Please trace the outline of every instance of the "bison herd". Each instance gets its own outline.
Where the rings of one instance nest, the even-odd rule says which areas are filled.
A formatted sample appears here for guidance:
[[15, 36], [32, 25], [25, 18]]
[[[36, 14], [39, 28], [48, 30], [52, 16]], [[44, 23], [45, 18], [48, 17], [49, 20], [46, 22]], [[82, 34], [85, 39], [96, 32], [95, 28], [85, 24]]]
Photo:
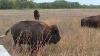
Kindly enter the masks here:
[[[43, 22], [39, 21], [40, 14], [39, 14], [38, 10], [35, 10], [34, 13], [34, 19], [35, 17], [36, 21], [21, 21], [15, 24], [5, 32], [5, 35], [0, 36], [1, 37], [2, 37], [6, 36], [9, 31], [11, 31], [11, 34], [13, 38], [14, 44], [15, 47], [17, 43], [19, 47], [23, 47], [20, 45], [25, 44], [26, 44], [30, 46], [32, 51], [31, 52], [31, 53], [35, 51], [34, 50], [40, 49], [39, 48], [44, 46], [48, 44], [53, 44], [51, 43], [55, 44], [60, 41], [61, 37], [59, 33], [59, 29], [58, 29], [57, 25], [49, 25]], [[81, 20], [81, 27], [91, 27], [95, 28], [100, 27], [100, 15], [96, 16], [94, 16], [86, 17], [82, 19]]]

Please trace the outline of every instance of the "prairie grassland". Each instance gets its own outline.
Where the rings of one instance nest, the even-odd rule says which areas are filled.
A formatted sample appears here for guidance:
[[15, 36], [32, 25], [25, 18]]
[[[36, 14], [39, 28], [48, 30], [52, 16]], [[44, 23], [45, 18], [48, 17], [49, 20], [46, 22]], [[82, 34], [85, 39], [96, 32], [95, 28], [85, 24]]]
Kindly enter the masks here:
[[[55, 45], [51, 44], [53, 45], [46, 46], [44, 51], [41, 52], [43, 52], [42, 55], [45, 56], [100, 56], [100, 29], [89, 28], [85, 27], [84, 28], [80, 27], [80, 20], [85, 17], [93, 15], [100, 15], [100, 10], [98, 9], [58, 9], [60, 10], [54, 9], [49, 9], [51, 10], [46, 9], [44, 10], [39, 10], [41, 15], [40, 20], [41, 21], [43, 21], [50, 25], [50, 24], [54, 24], [58, 25], [59, 31], [60, 29], [61, 40]], [[4, 34], [4, 32], [14, 24], [17, 22], [24, 20], [34, 20], [33, 15], [33, 10], [0, 10], [0, 35]], [[12, 51], [13, 42], [12, 38], [10, 34], [8, 34], [8, 36], [4, 38], [0, 38], [0, 44], [3, 44], [6, 48], [12, 55], [13, 56], [28, 56], [27, 53], [22, 53], [24, 54], [20, 53], [21, 54], [12, 53], [15, 51]], [[42, 54], [38, 55], [41, 56], [41, 55]]]

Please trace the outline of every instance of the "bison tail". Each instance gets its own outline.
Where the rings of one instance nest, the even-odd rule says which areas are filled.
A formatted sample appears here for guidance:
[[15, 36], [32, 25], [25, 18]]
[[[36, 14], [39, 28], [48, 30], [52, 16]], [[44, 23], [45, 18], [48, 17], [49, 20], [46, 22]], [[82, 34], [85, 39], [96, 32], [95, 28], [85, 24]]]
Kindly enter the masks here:
[[6, 36], [10, 30], [9, 28], [5, 33]]
[[0, 38], [5, 37], [10, 30], [8, 29], [5, 33], [5, 34], [0, 36]]
[[0, 38], [7, 36], [5, 35], [1, 35]]

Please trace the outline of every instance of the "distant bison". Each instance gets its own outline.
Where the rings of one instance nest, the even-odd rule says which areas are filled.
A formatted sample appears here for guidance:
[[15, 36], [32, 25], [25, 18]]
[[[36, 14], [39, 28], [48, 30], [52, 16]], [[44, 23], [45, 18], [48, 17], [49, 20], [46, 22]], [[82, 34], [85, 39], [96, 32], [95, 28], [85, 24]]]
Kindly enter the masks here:
[[96, 16], [94, 16], [86, 17], [82, 19], [81, 20], [81, 26], [84, 27], [84, 26], [91, 27], [95, 28], [100, 27], [100, 15]]
[[61, 36], [60, 38], [58, 27], [55, 25], [48, 26], [48, 25], [42, 22], [38, 21], [23, 21], [19, 22], [14, 25], [9, 29], [8, 30], [7, 32], [6, 30], [5, 37], [9, 31], [10, 29], [11, 31], [11, 33], [14, 41], [15, 47], [17, 43], [21, 48], [21, 44], [28, 44], [31, 48], [35, 50], [36, 48], [37, 50], [37, 46], [38, 44], [40, 48], [40, 46], [46, 46], [44, 45], [53, 43], [56, 44], [59, 40], [60, 42]]
[[34, 16], [35, 20], [39, 20], [40, 15], [38, 10], [34, 10]]

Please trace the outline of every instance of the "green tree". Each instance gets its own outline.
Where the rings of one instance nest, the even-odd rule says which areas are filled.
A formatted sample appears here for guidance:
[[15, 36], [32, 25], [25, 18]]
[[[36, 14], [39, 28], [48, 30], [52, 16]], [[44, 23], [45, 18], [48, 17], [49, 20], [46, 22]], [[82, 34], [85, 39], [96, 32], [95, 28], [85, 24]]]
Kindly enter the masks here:
[[8, 0], [0, 0], [0, 9], [8, 9], [12, 8], [12, 3]]

